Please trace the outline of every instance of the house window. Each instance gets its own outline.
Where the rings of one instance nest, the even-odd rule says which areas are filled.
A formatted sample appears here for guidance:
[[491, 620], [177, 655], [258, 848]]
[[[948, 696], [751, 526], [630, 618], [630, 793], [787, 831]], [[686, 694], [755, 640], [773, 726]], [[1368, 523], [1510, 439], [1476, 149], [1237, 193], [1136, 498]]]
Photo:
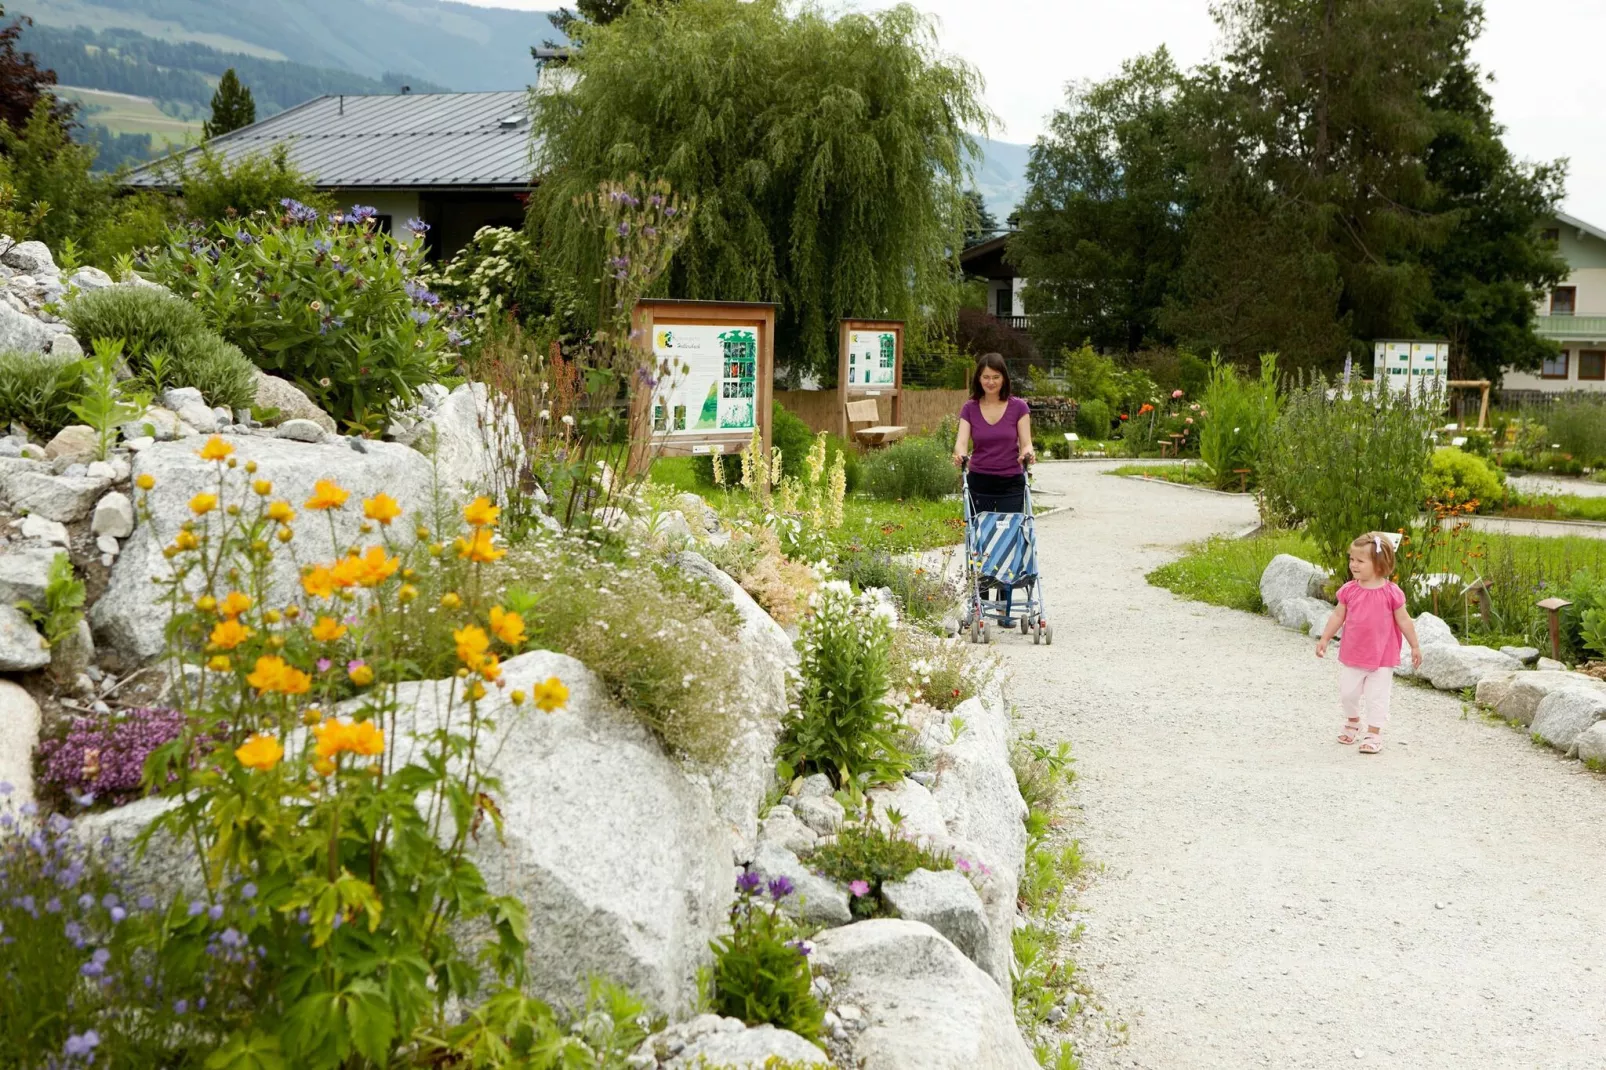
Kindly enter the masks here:
[[1541, 378], [1565, 380], [1568, 378], [1569, 362], [1569, 352], [1565, 350], [1555, 356], [1546, 358], [1543, 363], [1541, 371]]
[[1000, 318], [1013, 317], [1013, 288], [1007, 285], [996, 292], [996, 315]]
[[386, 234], [392, 234], [393, 216], [389, 214], [378, 214], [375, 216], [376, 228], [378, 232]]
[[1579, 354], [1578, 376], [1579, 380], [1606, 381], [1606, 351], [1598, 350], [1581, 350]]
[[1559, 228], [1547, 228], [1541, 230], [1540, 235], [1542, 240], [1553, 245], [1559, 245]]
[[1569, 316], [1574, 315], [1576, 303], [1576, 286], [1559, 286], [1552, 293], [1550, 314], [1558, 316]]

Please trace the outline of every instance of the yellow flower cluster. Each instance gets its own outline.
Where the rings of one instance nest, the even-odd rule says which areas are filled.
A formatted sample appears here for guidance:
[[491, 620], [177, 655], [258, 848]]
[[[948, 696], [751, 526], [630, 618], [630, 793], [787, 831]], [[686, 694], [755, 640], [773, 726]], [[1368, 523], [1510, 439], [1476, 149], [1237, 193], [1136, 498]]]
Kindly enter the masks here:
[[400, 559], [388, 554], [382, 546], [375, 545], [360, 555], [354, 553], [342, 558], [331, 566], [317, 565], [310, 568], [303, 577], [302, 584], [307, 594], [324, 599], [332, 598], [335, 591], [357, 587], [375, 587], [396, 573], [400, 567]]
[[274, 736], [259, 733], [249, 737], [245, 744], [235, 750], [235, 756], [240, 763], [247, 768], [259, 771], [269, 771], [283, 758], [283, 747]]
[[311, 679], [308, 674], [289, 665], [281, 657], [266, 655], [257, 659], [253, 670], [247, 677], [247, 683], [260, 694], [279, 693], [290, 695], [303, 694], [310, 690]]
[[504, 557], [507, 551], [493, 546], [493, 530], [501, 510], [483, 495], [464, 508], [465, 519], [474, 530], [471, 536], [457, 538], [453, 545], [459, 556], [477, 563], [492, 563]]
[[375, 756], [384, 752], [384, 733], [371, 721], [352, 722], [329, 718], [311, 728], [316, 741], [315, 751], [319, 759], [335, 760], [341, 753], [351, 753], [363, 756]]

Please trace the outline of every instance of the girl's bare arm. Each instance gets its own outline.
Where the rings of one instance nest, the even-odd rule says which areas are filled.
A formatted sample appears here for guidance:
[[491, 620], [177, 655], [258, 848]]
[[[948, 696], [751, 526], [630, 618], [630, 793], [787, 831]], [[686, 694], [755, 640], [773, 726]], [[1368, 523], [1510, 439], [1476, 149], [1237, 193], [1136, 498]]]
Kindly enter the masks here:
[[1325, 652], [1333, 637], [1343, 624], [1347, 614], [1347, 607], [1340, 602], [1335, 608], [1326, 623], [1316, 648], [1316, 657], [1325, 657]]
[[1395, 611], [1394, 618], [1396, 623], [1409, 645], [1412, 657], [1413, 668], [1420, 668], [1422, 661], [1422, 654], [1414, 622], [1403, 605]]

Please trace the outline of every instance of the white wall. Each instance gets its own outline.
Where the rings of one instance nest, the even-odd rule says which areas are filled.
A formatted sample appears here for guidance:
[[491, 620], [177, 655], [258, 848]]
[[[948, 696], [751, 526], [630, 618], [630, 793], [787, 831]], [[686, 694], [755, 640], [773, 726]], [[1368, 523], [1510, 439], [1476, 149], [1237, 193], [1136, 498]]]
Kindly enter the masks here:
[[[997, 315], [1026, 316], [1023, 295], [1026, 280], [1019, 278], [1012, 279], [990, 280], [988, 284], [987, 312]], [[1006, 313], [999, 308], [999, 291], [1010, 291], [1010, 308]]]
[[407, 220], [421, 216], [419, 194], [414, 191], [350, 189], [337, 191], [335, 195], [338, 208], [343, 211], [357, 205], [372, 207], [380, 214], [391, 216], [392, 233], [404, 242], [412, 237], [406, 229]]

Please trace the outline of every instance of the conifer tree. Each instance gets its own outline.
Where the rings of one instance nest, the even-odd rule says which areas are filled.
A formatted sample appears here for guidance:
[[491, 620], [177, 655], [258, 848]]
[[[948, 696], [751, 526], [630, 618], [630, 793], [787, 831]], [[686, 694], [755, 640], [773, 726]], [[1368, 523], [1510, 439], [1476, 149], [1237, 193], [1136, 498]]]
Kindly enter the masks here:
[[203, 138], [209, 139], [252, 124], [256, 121], [255, 103], [250, 90], [240, 82], [233, 68], [229, 68], [221, 77], [218, 87], [211, 100], [211, 119], [203, 124]]

